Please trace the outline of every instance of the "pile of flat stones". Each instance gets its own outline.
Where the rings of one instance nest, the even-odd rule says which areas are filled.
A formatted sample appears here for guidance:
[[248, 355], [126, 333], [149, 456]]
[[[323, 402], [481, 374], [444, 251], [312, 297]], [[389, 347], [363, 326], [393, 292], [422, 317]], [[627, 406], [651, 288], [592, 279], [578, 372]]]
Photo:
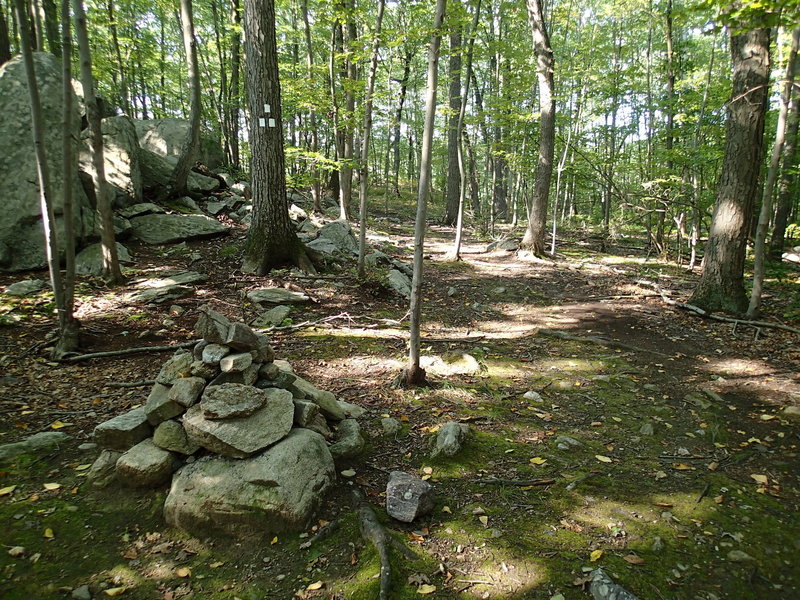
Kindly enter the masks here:
[[96, 487], [114, 483], [137, 487], [157, 487], [173, 480], [165, 505], [166, 522], [197, 535], [220, 534], [243, 537], [303, 529], [328, 488], [336, 480], [336, 464], [359, 455], [366, 445], [357, 419], [365, 412], [361, 408], [342, 401], [295, 374], [288, 362], [275, 359], [268, 337], [203, 306], [195, 331], [201, 339], [191, 351], [179, 351], [162, 366], [145, 404], [95, 427], [94, 440], [103, 450], [87, 476]]

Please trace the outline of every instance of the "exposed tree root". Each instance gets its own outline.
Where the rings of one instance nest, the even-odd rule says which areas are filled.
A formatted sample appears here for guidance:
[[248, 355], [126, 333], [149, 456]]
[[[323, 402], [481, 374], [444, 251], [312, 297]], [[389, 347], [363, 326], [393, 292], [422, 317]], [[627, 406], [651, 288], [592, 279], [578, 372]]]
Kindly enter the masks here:
[[499, 485], [520, 487], [539, 486], [545, 486], [557, 483], [555, 479], [541, 479], [519, 480], [511, 480], [503, 479], [487, 478], [485, 479], [473, 479], [472, 482], [482, 484]]
[[564, 340], [588, 343], [593, 343], [601, 346], [620, 349], [637, 352], [645, 352], [661, 356], [669, 356], [656, 351], [638, 347], [615, 341], [606, 339], [598, 336], [576, 336], [563, 331], [558, 330], [540, 329], [538, 332], [539, 334]]
[[61, 358], [61, 362], [76, 362], [96, 358], [103, 358], [147, 352], [160, 352], [171, 351], [182, 348], [189, 348], [196, 345], [198, 341], [192, 341], [172, 345], [162, 346], [152, 346], [131, 348], [113, 351], [99, 352]]
[[359, 522], [362, 537], [373, 544], [378, 552], [381, 566], [380, 573], [379, 596], [380, 600], [389, 600], [392, 573], [390, 560], [389, 545], [393, 546], [411, 560], [415, 560], [417, 556], [405, 546], [396, 541], [386, 530], [378, 520], [374, 512], [360, 491], [353, 490], [352, 499]]
[[662, 288], [657, 283], [644, 280], [639, 280], [636, 284], [649, 286], [655, 289], [666, 304], [683, 309], [703, 317], [722, 322], [732, 323], [735, 325], [741, 325], [750, 326], [756, 328], [770, 328], [788, 331], [796, 334], [800, 334], [800, 329], [795, 328], [778, 323], [741, 319], [714, 314], [694, 305], [678, 301], [672, 300]]

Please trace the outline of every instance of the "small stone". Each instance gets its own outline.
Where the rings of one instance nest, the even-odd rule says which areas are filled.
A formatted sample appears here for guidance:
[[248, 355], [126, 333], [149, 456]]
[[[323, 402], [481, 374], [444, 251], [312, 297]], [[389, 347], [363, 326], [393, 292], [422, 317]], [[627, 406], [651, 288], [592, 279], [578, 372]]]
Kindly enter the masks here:
[[332, 438], [333, 435], [324, 416], [321, 414], [317, 414], [305, 427], [323, 436], [326, 440]]
[[187, 310], [178, 305], [171, 305], [168, 310], [168, 314], [175, 317], [179, 317], [183, 315]]
[[433, 486], [429, 483], [409, 474], [394, 470], [390, 475], [386, 490], [386, 510], [391, 517], [403, 522], [410, 523], [420, 516], [430, 513], [435, 505]]
[[107, 486], [114, 481], [117, 461], [122, 456], [122, 452], [110, 450], [103, 450], [100, 455], [95, 461], [87, 473], [86, 479], [91, 485], [98, 488], [102, 488]]
[[83, 443], [78, 446], [78, 450], [83, 451], [90, 451], [94, 450], [99, 446], [95, 443], [89, 442], [85, 443]]
[[154, 426], [164, 421], [180, 415], [185, 411], [185, 407], [170, 398], [171, 387], [157, 383], [153, 387], [144, 408], [147, 420], [150, 424]]
[[206, 306], [200, 308], [201, 314], [195, 327], [195, 334], [211, 343], [224, 344], [227, 336], [230, 321], [223, 315]]
[[247, 353], [229, 354], [220, 360], [220, 367], [223, 373], [238, 372], [243, 372], [253, 364], [253, 357], [249, 352]]
[[241, 351], [255, 349], [258, 345], [258, 339], [252, 329], [243, 323], [235, 322], [229, 326], [225, 342], [225, 344], [237, 350]]
[[88, 585], [82, 585], [72, 590], [71, 594], [71, 598], [75, 600], [91, 600], [92, 596]]
[[790, 405], [792, 406], [787, 406], [783, 411], [784, 415], [791, 416], [795, 416], [800, 417], [800, 406], [794, 405]]
[[18, 558], [24, 556], [26, 552], [25, 548], [21, 546], [14, 546], [9, 549], [7, 553], [10, 557], [14, 558]]
[[279, 305], [265, 312], [260, 315], [252, 322], [252, 326], [258, 328], [266, 328], [280, 325], [288, 316], [291, 311], [291, 306]]
[[168, 420], [159, 424], [154, 433], [153, 438], [153, 443], [162, 449], [186, 455], [194, 454], [201, 447], [189, 440], [183, 427], [179, 422], [172, 420]]
[[152, 434], [152, 427], [148, 422], [144, 407], [141, 406], [100, 424], [96, 427], [93, 434], [94, 440], [100, 447], [116, 450], [126, 450]]
[[202, 361], [208, 364], [217, 364], [230, 353], [230, 349], [228, 346], [214, 343], [210, 343], [202, 350]]
[[447, 292], [446, 292], [449, 297], [452, 297], [456, 295], [457, 293], [457, 289], [454, 287], [450, 286], [447, 290]]
[[356, 471], [352, 469], [348, 469], [340, 472], [341, 476], [347, 478], [351, 478], [355, 477], [356, 473]]
[[254, 360], [258, 362], [266, 363], [270, 363], [274, 361], [275, 355], [274, 350], [270, 344], [267, 336], [263, 334], [256, 334], [256, 346], [253, 351], [255, 353]]
[[168, 393], [168, 398], [187, 408], [196, 403], [206, 384], [205, 379], [200, 377], [187, 377], [176, 380]]
[[745, 552], [740, 550], [731, 550], [727, 555], [728, 560], [738, 563], [745, 562], [753, 561], [755, 559]]
[[663, 550], [665, 545], [662, 538], [659, 536], [655, 536], [652, 543], [651, 547], [651, 551], [655, 553], [659, 553]]
[[319, 415], [319, 407], [315, 403], [293, 398], [294, 406], [294, 423], [301, 427], [306, 427], [315, 420], [316, 416]]
[[116, 464], [117, 479], [124, 485], [134, 487], [156, 487], [168, 482], [177, 465], [171, 453], [155, 445], [151, 439], [146, 439], [129, 450], [120, 457]]
[[205, 340], [200, 340], [192, 349], [193, 358], [197, 361], [202, 360], [202, 356], [203, 350], [210, 344]]
[[523, 399], [529, 402], [535, 402], [539, 403], [544, 402], [544, 400], [540, 393], [532, 390], [527, 392], [523, 395]]
[[441, 455], [448, 456], [453, 456], [461, 450], [463, 440], [465, 439], [469, 431], [469, 427], [466, 424], [454, 422], [449, 422], [439, 429], [433, 443], [434, 447], [431, 453], [431, 457], [436, 457]]
[[31, 279], [17, 282], [12, 284], [7, 287], [4, 293], [13, 296], [26, 296], [31, 295], [40, 291], [47, 285], [45, 281], [36, 279], [29, 280]]
[[190, 367], [190, 375], [193, 377], [200, 377], [206, 380], [211, 380], [221, 373], [218, 365], [207, 364], [201, 360], [195, 360]]
[[227, 383], [207, 389], [203, 396], [201, 407], [203, 415], [206, 419], [223, 419], [247, 417], [263, 407], [268, 400], [268, 396], [260, 390], [239, 384]]
[[253, 290], [247, 293], [247, 298], [254, 303], [269, 303], [280, 304], [284, 303], [288, 304], [309, 302], [310, 298], [306, 295], [301, 293], [281, 288], [269, 288], [263, 289]]
[[331, 455], [336, 460], [358, 457], [363, 451], [365, 447], [365, 442], [361, 432], [359, 423], [354, 419], [344, 419], [338, 426], [339, 440], [329, 448]]
[[395, 436], [399, 434], [402, 430], [402, 424], [398, 420], [391, 417], [385, 417], [381, 419], [381, 425], [386, 436]]
[[272, 362], [261, 365], [259, 369], [259, 377], [265, 379], [269, 381], [275, 381], [281, 372], [279, 368]]
[[240, 372], [233, 371], [226, 373], [220, 373], [219, 375], [209, 382], [207, 387], [219, 386], [228, 383], [234, 383], [247, 386], [251, 386], [255, 384], [258, 378], [259, 364], [253, 364], [245, 370]]
[[352, 418], [357, 419], [362, 417], [366, 412], [362, 407], [341, 400], [337, 401], [344, 412], [347, 418]]
[[163, 365], [161, 370], [156, 377], [156, 382], [165, 385], [172, 385], [175, 379], [182, 377], [186, 377], [190, 375], [190, 370], [193, 359], [192, 353], [185, 351], [179, 351]]
[[643, 424], [639, 430], [639, 433], [643, 435], [654, 435], [654, 426], [652, 423], [648, 422], [648, 423]]
[[[563, 449], [567, 449], [571, 447], [579, 447], [583, 445], [580, 441], [572, 437], [564, 435], [561, 435], [556, 437], [554, 441], [558, 444], [559, 448]], [[567, 448], [561, 448], [562, 445]]]

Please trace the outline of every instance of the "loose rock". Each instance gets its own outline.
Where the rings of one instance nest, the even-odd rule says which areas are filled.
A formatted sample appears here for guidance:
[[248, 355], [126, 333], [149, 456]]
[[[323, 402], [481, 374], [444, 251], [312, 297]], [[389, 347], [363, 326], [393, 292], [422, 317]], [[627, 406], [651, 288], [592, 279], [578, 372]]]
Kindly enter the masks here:
[[469, 431], [468, 425], [455, 422], [449, 422], [443, 426], [439, 430], [434, 441], [434, 446], [430, 457], [445, 456], [452, 456], [458, 453], [461, 449], [462, 443]]
[[435, 500], [433, 486], [429, 483], [406, 473], [398, 471], [392, 471], [386, 490], [386, 510], [390, 516], [400, 521], [410, 523], [420, 516], [430, 513], [435, 505]]

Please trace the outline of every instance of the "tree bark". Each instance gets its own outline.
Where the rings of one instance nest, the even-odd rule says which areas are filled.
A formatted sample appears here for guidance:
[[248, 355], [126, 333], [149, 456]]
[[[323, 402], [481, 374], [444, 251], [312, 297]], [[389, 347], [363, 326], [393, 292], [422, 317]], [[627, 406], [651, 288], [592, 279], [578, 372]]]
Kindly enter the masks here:
[[448, 159], [445, 201], [445, 211], [443, 221], [445, 225], [452, 226], [457, 222], [460, 194], [460, 173], [458, 155], [459, 141], [459, 123], [461, 103], [461, 77], [462, 61], [461, 56], [462, 44], [460, 27], [455, 27], [450, 34], [449, 77], [449, 110], [447, 140]]
[[[129, 115], [131, 111], [127, 74], [127, 70], [124, 63], [119, 41], [117, 24], [114, 6], [114, 0], [108, 0], [107, 9], [112, 42], [117, 63], [117, 70], [119, 77], [119, 83], [120, 105], [124, 113]], [[112, 77], [116, 80], [116, 74], [112, 73]]]
[[[778, 191], [777, 206], [770, 248], [770, 259], [781, 261], [785, 240], [785, 232], [792, 203], [794, 183], [796, 177], [795, 170], [797, 155], [798, 127], [800, 120], [800, 94], [796, 85], [791, 87], [789, 100], [786, 137], [781, 160], [781, 170]], [[795, 29], [793, 33], [793, 56], [789, 58], [794, 61], [794, 71], [792, 77], [795, 82], [800, 78], [800, 62], [797, 58], [797, 49], [794, 45], [798, 35], [799, 30]]]
[[251, 150], [251, 182], [253, 198], [253, 214], [246, 245], [243, 270], [263, 275], [273, 268], [290, 263], [310, 270], [305, 252], [290, 222], [286, 200], [285, 165], [281, 101], [276, 37], [274, 0], [245, 0], [244, 15], [246, 83], [250, 119], [249, 134]]
[[769, 57], [770, 29], [758, 28], [751, 31], [730, 36], [733, 65], [733, 85], [732, 98], [728, 106], [728, 118], [726, 128], [726, 146], [709, 236], [702, 264], [703, 272], [689, 303], [708, 311], [719, 311], [740, 314], [746, 310], [748, 303], [743, 280], [746, 245], [758, 184], [759, 167], [762, 160], [762, 149], [769, 77]]
[[343, 4], [346, 12], [346, 35], [344, 40], [345, 50], [345, 86], [344, 107], [346, 123], [343, 128], [343, 162], [340, 168], [340, 219], [350, 219], [350, 207], [352, 199], [353, 171], [354, 145], [354, 129], [352, 122], [355, 112], [355, 84], [357, 77], [356, 61], [354, 57], [355, 45], [357, 41], [357, 33], [355, 21], [355, 0], [344, 0]]
[[405, 385], [420, 385], [425, 383], [425, 371], [420, 367], [421, 321], [424, 242], [426, 227], [427, 199], [429, 191], [431, 175], [431, 159], [436, 107], [439, 51], [441, 40], [441, 32], [446, 6], [446, 0], [437, 0], [433, 29], [428, 55], [428, 62], [425, 115], [420, 162], [415, 235], [413, 270], [410, 305], [410, 322], [409, 361], [402, 378]]
[[368, 159], [369, 153], [372, 118], [373, 94], [377, 68], [381, 29], [385, 6], [385, 0], [379, 0], [377, 19], [367, 84], [366, 94], [364, 102], [364, 127], [361, 154], [361, 169], [359, 203], [359, 249], [357, 267], [358, 275], [362, 278], [365, 274], [366, 235], [367, 217], [367, 206], [369, 163]]
[[552, 176], [555, 140], [554, 57], [544, 16], [542, 0], [527, 0], [527, 7], [537, 61], [537, 77], [539, 92], [540, 124], [539, 145], [539, 156], [533, 193], [528, 212], [528, 224], [521, 244], [537, 256], [543, 256], [545, 252], [545, 233], [550, 184]]
[[403, 74], [400, 81], [400, 86], [398, 103], [394, 119], [394, 131], [392, 139], [393, 155], [393, 169], [392, 190], [394, 197], [399, 197], [400, 193], [399, 188], [399, 177], [401, 157], [400, 149], [401, 127], [404, 104], [406, 99], [411, 63], [413, 56], [413, 50], [409, 47], [405, 52], [403, 62]]
[[0, 9], [0, 66], [11, 59], [11, 53], [9, 32], [7, 23], [5, 17], [4, 11]]
[[[313, 206], [313, 210], [319, 214], [323, 211], [321, 203], [321, 171], [317, 165], [317, 160], [316, 155], [319, 151], [319, 136], [316, 110], [310, 109], [311, 144], [310, 149], [315, 156], [313, 160], [311, 172], [311, 191]], [[301, 0], [301, 8], [304, 25], [304, 31], [306, 47], [306, 55], [307, 75], [310, 83], [313, 79], [314, 75], [313, 67], [314, 63], [311, 30], [308, 11], [307, 0]]]
[[188, 82], [190, 97], [189, 131], [183, 145], [180, 156], [171, 175], [171, 180], [166, 191], [169, 196], [181, 196], [187, 194], [187, 185], [189, 174], [194, 164], [199, 144], [199, 136], [201, 112], [201, 101], [200, 78], [192, 8], [192, 0], [180, 0], [180, 16], [182, 36], [188, 71]]
[[241, 17], [240, 0], [232, 0], [230, 13], [233, 26], [233, 32], [231, 40], [231, 73], [228, 112], [228, 122], [229, 130], [228, 135], [231, 164], [235, 170], [240, 168], [240, 148], [239, 139], [240, 99], [241, 45]]
[[59, 30], [59, 10], [53, 0], [42, 0], [42, 10], [44, 17], [44, 31], [47, 39], [49, 52], [58, 58], [61, 58], [62, 54], [61, 40]]
[[793, 31], [791, 48], [787, 63], [786, 72], [781, 98], [778, 119], [772, 153], [767, 176], [763, 187], [762, 200], [754, 245], [754, 269], [753, 282], [747, 314], [747, 318], [756, 318], [760, 307], [765, 271], [765, 261], [767, 232], [773, 211], [773, 194], [777, 177], [787, 129], [787, 122], [798, 47], [800, 40], [800, 27]]
[[95, 173], [94, 184], [98, 212], [100, 219], [100, 231], [103, 259], [103, 278], [110, 284], [118, 284], [124, 281], [118, 261], [111, 202], [105, 176], [103, 145], [101, 125], [101, 116], [95, 91], [92, 70], [91, 53], [88, 36], [86, 16], [82, 0], [73, 0], [73, 12], [75, 23], [75, 30], [79, 48], [81, 80], [92, 149], [92, 162]]

